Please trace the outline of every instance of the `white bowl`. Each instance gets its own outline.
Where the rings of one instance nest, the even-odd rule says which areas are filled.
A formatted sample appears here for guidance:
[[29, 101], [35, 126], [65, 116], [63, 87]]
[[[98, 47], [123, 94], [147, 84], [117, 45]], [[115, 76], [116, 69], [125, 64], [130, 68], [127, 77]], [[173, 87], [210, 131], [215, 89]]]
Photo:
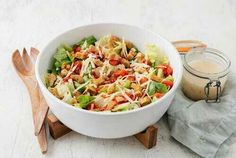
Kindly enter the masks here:
[[[106, 24], [95, 24], [83, 26], [70, 30], [53, 39], [38, 56], [35, 69], [37, 81], [38, 81], [40, 88], [50, 108], [60, 121], [73, 130], [81, 134], [93, 137], [102, 138], [119, 138], [133, 135], [142, 131], [149, 126], [157, 122], [163, 115], [166, 112], [172, 101], [182, 76], [182, 66], [181, 59], [177, 51], [172, 44], [160, 36], [144, 29], [132, 26], [121, 24], [113, 24], [110, 23]], [[47, 89], [44, 84], [44, 75], [47, 71], [57, 47], [62, 43], [73, 44], [84, 37], [92, 35], [98, 38], [108, 34], [113, 34], [133, 42], [137, 46], [139, 50], [143, 50], [145, 44], [151, 43], [155, 44], [165, 51], [169, 58], [170, 63], [174, 70], [173, 75], [175, 79], [174, 85], [170, 91], [159, 100], [144, 107], [129, 111], [113, 113], [93, 112], [76, 108], [54, 97]]]

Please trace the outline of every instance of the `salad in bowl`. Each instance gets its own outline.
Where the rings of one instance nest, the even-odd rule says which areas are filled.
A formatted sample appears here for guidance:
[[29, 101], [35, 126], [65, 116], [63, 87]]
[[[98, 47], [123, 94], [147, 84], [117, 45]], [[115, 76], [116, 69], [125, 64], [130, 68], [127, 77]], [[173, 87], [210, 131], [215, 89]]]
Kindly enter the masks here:
[[166, 94], [172, 87], [174, 82], [173, 74], [173, 70], [169, 63], [169, 60], [164, 51], [154, 44], [146, 44], [142, 52], [131, 42], [115, 35], [107, 35], [97, 39], [92, 35], [82, 39], [73, 45], [61, 44], [57, 49], [53, 57], [52, 65], [45, 77], [46, 87], [54, 96], [76, 108], [92, 111], [103, 112], [118, 112], [131, 110], [147, 106], [151, 103], [156, 101]]
[[144, 130], [149, 126], [155, 124], [164, 114], [171, 104], [181, 80], [183, 68], [179, 54], [175, 48], [170, 42], [159, 35], [142, 28], [137, 27], [124, 24], [105, 23], [81, 26], [67, 31], [54, 38], [46, 45], [37, 58], [35, 66], [35, 73], [38, 84], [53, 114], [65, 125], [74, 131], [84, 135], [99, 138], [119, 138], [133, 135]]

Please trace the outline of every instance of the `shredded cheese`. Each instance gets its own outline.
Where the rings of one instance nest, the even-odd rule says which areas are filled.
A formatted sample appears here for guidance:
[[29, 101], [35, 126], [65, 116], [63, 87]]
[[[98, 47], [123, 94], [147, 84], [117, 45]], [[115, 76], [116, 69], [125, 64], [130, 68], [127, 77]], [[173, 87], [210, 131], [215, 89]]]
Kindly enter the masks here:
[[137, 63], [133, 62], [130, 66], [131, 67], [137, 67], [150, 68], [150, 66], [144, 63]]
[[118, 89], [122, 92], [121, 93], [129, 102], [134, 103], [136, 102], [132, 100], [122, 89], [119, 85], [117, 85]]
[[83, 60], [82, 63], [81, 71], [80, 72], [80, 76], [83, 76], [86, 72], [89, 65], [90, 63], [92, 67], [95, 68], [95, 66], [93, 62], [93, 58], [95, 58], [95, 56], [91, 54], [89, 54], [87, 59]]
[[125, 57], [127, 57], [128, 53], [127, 52], [126, 44], [125, 43], [124, 38], [122, 38], [122, 52], [123, 52]]
[[90, 80], [85, 83], [76, 88], [73, 92], [74, 94], [76, 92], [83, 87], [89, 84], [90, 82]]

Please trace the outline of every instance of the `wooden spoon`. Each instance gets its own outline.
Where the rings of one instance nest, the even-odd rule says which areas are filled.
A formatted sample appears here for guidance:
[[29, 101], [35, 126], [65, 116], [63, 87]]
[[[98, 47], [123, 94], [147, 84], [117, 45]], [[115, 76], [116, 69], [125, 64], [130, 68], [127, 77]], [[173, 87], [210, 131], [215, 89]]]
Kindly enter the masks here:
[[[38, 140], [42, 153], [46, 153], [47, 149], [46, 129], [45, 128], [45, 117], [43, 120], [41, 116], [43, 112], [39, 112], [40, 108], [42, 110], [41, 106], [45, 106], [45, 105], [40, 103], [43, 101], [41, 101], [43, 97], [40, 97], [41, 93], [40, 94], [39, 88], [34, 76], [34, 66], [32, 61], [25, 48], [23, 50], [22, 56], [18, 50], [17, 50], [13, 53], [12, 58], [13, 65], [17, 73], [27, 87], [31, 100], [32, 110], [33, 120], [34, 124], [35, 134], [38, 135]], [[35, 52], [31, 52], [31, 57], [34, 59]], [[47, 113], [48, 109], [49, 108], [44, 108], [47, 109], [44, 113]], [[46, 118], [46, 114], [45, 115]]]

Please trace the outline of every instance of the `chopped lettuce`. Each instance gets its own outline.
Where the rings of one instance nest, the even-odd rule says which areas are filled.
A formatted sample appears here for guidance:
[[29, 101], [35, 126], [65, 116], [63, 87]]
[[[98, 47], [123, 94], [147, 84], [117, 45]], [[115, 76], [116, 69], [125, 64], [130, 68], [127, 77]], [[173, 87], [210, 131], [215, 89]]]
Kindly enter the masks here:
[[105, 86], [101, 88], [98, 92], [99, 93], [106, 93], [108, 88], [108, 87]]
[[149, 95], [153, 95], [155, 93], [156, 89], [154, 82], [151, 82], [149, 85], [148, 89], [148, 93]]
[[91, 82], [89, 80], [87, 81], [83, 84], [79, 84], [79, 83], [74, 81], [74, 82], [76, 89], [74, 90], [81, 92], [79, 93], [83, 93], [85, 91], [86, 87], [86, 85], [87, 85]]
[[78, 45], [83, 49], [87, 48], [91, 45], [94, 45], [97, 40], [94, 36], [91, 36], [84, 38], [79, 42], [78, 42], [77, 46]]
[[90, 74], [92, 70], [92, 66], [90, 62], [89, 65], [87, 67], [85, 72], [83, 73], [86, 74]]
[[74, 57], [70, 54], [70, 51], [72, 51], [72, 47], [68, 45], [64, 44], [63, 44], [59, 47], [58, 48], [55, 54], [54, 55], [54, 59], [53, 63], [54, 63], [52, 67], [52, 72], [56, 74], [58, 74], [59, 73], [61, 69], [61, 65], [64, 64], [68, 64], [74, 61]]
[[79, 102], [79, 106], [82, 108], [86, 108], [94, 99], [94, 97], [93, 96], [85, 95], [80, 95], [77, 99]]
[[121, 52], [123, 47], [125, 47], [122, 45], [125, 45], [121, 42], [116, 42], [116, 45], [113, 50], [116, 54], [120, 54], [120, 52]]
[[67, 55], [71, 62], [73, 62], [75, 57], [70, 54], [72, 53], [67, 52]]
[[174, 77], [171, 75], [167, 76], [164, 80], [171, 81], [173, 82], [174, 81]]
[[59, 96], [63, 98], [63, 102], [64, 101], [68, 103], [72, 103], [71, 102], [72, 97], [70, 88], [72, 88], [72, 84], [71, 86], [70, 83], [65, 83], [67, 84], [58, 84], [56, 87], [57, 91]]
[[73, 92], [75, 89], [73, 82], [67, 82], [66, 85], [68, 88], [70, 92], [70, 93], [74, 93]]
[[47, 88], [50, 86], [48, 76], [50, 74], [46, 73], [44, 79], [45, 84]]
[[130, 80], [126, 80], [124, 83], [124, 87], [130, 89], [131, 87], [131, 81]]
[[163, 78], [164, 77], [164, 73], [162, 68], [159, 68], [157, 71], [157, 75], [159, 78]]
[[114, 112], [121, 111], [125, 111], [135, 109], [139, 107], [137, 104], [133, 103], [125, 103], [123, 104], [117, 105], [116, 107], [111, 110]]
[[64, 97], [64, 95], [68, 92], [70, 92], [69, 88], [64, 84], [58, 84], [56, 87], [58, 94], [60, 97]]
[[85, 82], [89, 81], [89, 76], [87, 75], [83, 75], [83, 79]]
[[72, 61], [71, 57], [68, 56], [68, 54], [71, 55], [68, 53], [72, 51], [72, 47], [68, 46], [70, 45], [63, 44], [59, 47], [58, 48], [55, 54], [54, 53], [54, 57], [58, 62], [63, 63], [65, 61], [71, 61], [72, 63], [73, 59]]
[[158, 98], [154, 95], [151, 102], [154, 102], [158, 100]]
[[67, 92], [64, 94], [64, 96], [62, 100], [67, 103], [71, 104], [72, 97], [71, 93]]
[[65, 49], [67, 51], [71, 52], [73, 49], [70, 45], [66, 44], [62, 44], [61, 47]]
[[58, 51], [54, 54], [54, 58], [59, 62], [62, 63], [63, 61], [68, 59], [67, 52], [63, 47], [60, 47], [56, 50]]
[[150, 95], [152, 95], [156, 93], [156, 92], [165, 93], [169, 90], [168, 89], [167, 86], [161, 83], [155, 82], [156, 81], [151, 81], [150, 85], [149, 83], [148, 92], [146, 92]]
[[75, 103], [74, 106], [74, 107], [82, 109], [82, 108], [79, 103]]
[[148, 58], [152, 64], [153, 68], [154, 67], [160, 64], [168, 64], [169, 62], [167, 56], [165, 54], [160, 48], [153, 44], [150, 44], [146, 45], [146, 46], [144, 51]]
[[104, 47], [108, 45], [111, 38], [111, 35], [109, 35], [101, 37], [98, 41], [99, 46], [100, 46]]

